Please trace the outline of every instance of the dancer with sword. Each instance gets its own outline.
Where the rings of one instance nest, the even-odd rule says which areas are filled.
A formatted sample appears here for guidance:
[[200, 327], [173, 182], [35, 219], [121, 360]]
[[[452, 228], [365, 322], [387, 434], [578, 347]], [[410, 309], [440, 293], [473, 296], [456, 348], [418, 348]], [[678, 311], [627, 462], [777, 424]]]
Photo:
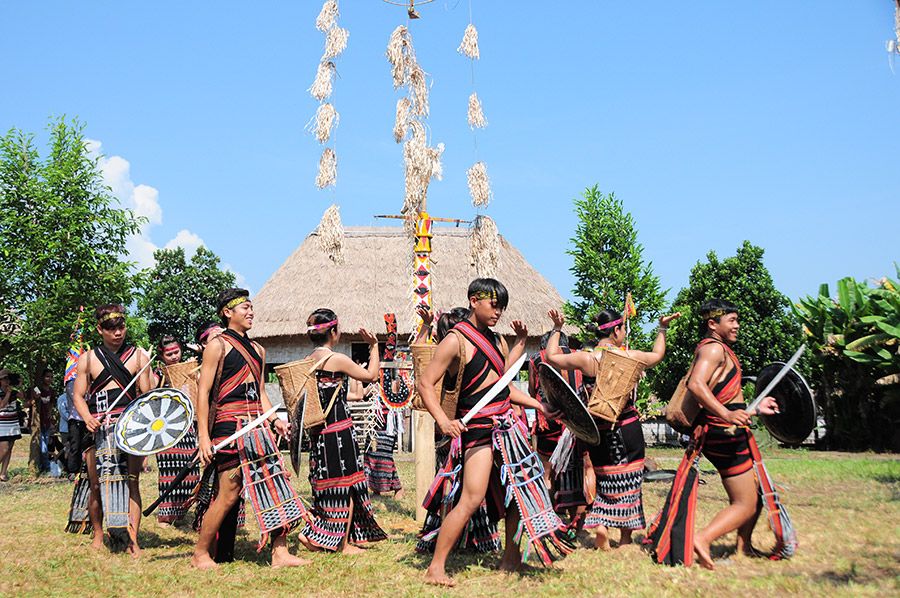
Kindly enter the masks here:
[[[575, 549], [567, 539], [566, 526], [555, 513], [544, 478], [540, 458], [531, 448], [525, 423], [514, 414], [511, 402], [540, 410], [547, 416], [553, 416], [545, 406], [522, 392], [510, 390], [510, 382], [524, 363], [525, 354], [516, 363], [507, 363], [501, 339], [490, 327], [495, 325], [510, 301], [507, 289], [498, 280], [483, 278], [472, 282], [468, 289], [470, 316], [453, 329], [460, 334], [450, 334], [440, 343], [430, 364], [417, 382], [417, 389], [442, 433], [452, 438], [450, 454], [427, 494], [424, 505], [430, 513], [446, 513], [445, 517], [428, 519], [439, 522], [437, 529], [423, 529], [422, 540], [436, 539], [434, 556], [425, 576], [426, 583], [445, 586], [456, 584], [445, 572], [446, 559], [476, 510], [486, 498], [491, 519], [506, 517], [506, 544], [500, 567], [508, 571], [516, 570], [529, 555], [536, 554], [545, 565]], [[435, 383], [446, 374], [451, 380], [456, 378], [458, 368], [463, 368], [462, 382], [454, 419], [449, 418], [435, 392]]]
[[[761, 455], [749, 425], [754, 414], [773, 415], [779, 411], [774, 397], [767, 396], [780, 378], [776, 377], [749, 408], [744, 405], [741, 384], [741, 365], [731, 346], [736, 342], [739, 328], [737, 308], [733, 304], [714, 298], [701, 306], [701, 340], [695, 352], [695, 358], [687, 377], [687, 388], [702, 408], [692, 425], [691, 439], [663, 508], [649, 528], [646, 541], [657, 562], [670, 565], [683, 564], [690, 567], [696, 557], [699, 565], [712, 571], [715, 567], [710, 551], [711, 542], [737, 529], [737, 552], [745, 556], [760, 556], [751, 544], [752, 533], [763, 506], [767, 508], [770, 526], [776, 537], [775, 548], [769, 558], [774, 560], [791, 556], [796, 548], [796, 534], [763, 464]], [[698, 481], [698, 462], [702, 454], [717, 468], [730, 502], [695, 537], [693, 527]], [[781, 371], [782, 376], [796, 361], [802, 352], [803, 346]]]

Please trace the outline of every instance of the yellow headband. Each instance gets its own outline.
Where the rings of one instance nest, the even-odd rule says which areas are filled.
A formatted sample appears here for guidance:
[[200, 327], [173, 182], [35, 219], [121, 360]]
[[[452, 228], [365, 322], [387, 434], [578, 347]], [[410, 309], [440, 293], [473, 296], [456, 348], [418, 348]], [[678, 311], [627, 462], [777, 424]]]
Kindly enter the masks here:
[[716, 319], [726, 314], [725, 310], [721, 309], [715, 309], [704, 315], [704, 319]]
[[476, 300], [481, 300], [486, 299], [492, 301], [497, 301], [497, 292], [480, 291], [472, 295]]
[[98, 321], [98, 324], [101, 324], [109, 320], [120, 318], [124, 320], [126, 315], [122, 312], [109, 312], [101, 317]]
[[237, 306], [245, 302], [249, 301], [249, 297], [245, 296], [241, 296], [231, 300], [222, 308], [222, 313], [226, 309], [232, 309]]

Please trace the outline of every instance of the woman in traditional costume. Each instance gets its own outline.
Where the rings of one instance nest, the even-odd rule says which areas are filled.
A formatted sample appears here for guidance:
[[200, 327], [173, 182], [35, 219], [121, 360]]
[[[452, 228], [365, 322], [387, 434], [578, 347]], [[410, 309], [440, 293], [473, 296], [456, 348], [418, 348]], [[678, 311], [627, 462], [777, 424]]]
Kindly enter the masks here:
[[[428, 511], [439, 512], [449, 505], [453, 508], [440, 521], [440, 527], [422, 536], [426, 540], [436, 537], [434, 556], [424, 578], [427, 583], [448, 586], [455, 585], [445, 571], [446, 559], [482, 502], [486, 499], [493, 520], [506, 516], [506, 545], [500, 567], [504, 570], [517, 570], [530, 553], [537, 554], [546, 565], [574, 549], [566, 536], [566, 527], [555, 513], [542, 475], [540, 458], [531, 450], [526, 424], [513, 412], [511, 400], [551, 415], [542, 404], [521, 392], [511, 393], [507, 384], [465, 425], [461, 420], [494, 388], [509, 366], [500, 337], [489, 328], [496, 324], [508, 304], [508, 291], [498, 280], [486, 278], [473, 280], [468, 289], [470, 313], [438, 346], [431, 362], [417, 382], [417, 389], [441, 431], [452, 438], [450, 455], [429, 490], [424, 505]], [[436, 382], [443, 376], [454, 378], [461, 369], [462, 382], [454, 420], [445, 414], [434, 388]], [[524, 553], [519, 550], [519, 542], [524, 543]]]
[[[632, 543], [632, 532], [646, 527], [642, 502], [642, 488], [645, 448], [640, 419], [634, 404], [634, 392], [615, 423], [593, 416], [602, 435], [600, 444], [587, 446], [587, 455], [596, 477], [596, 496], [585, 518], [584, 529], [596, 529], [595, 547], [602, 550], [610, 549], [608, 528], [620, 528], [619, 546]], [[550, 310], [549, 315], [553, 323], [545, 354], [548, 363], [561, 369], [580, 371], [584, 377], [584, 386], [589, 396], [593, 389], [600, 361], [606, 353], [614, 351], [642, 363], [645, 368], [652, 367], [661, 361], [665, 353], [665, 334], [669, 322], [681, 314], [660, 317], [657, 335], [651, 352], [625, 349], [626, 330], [623, 317], [613, 310], [605, 310], [597, 314], [586, 328], [597, 336], [597, 347], [591, 352], [564, 353], [558, 343], [564, 321], [563, 315], [558, 310]]]
[[253, 307], [247, 291], [242, 289], [226, 289], [218, 297], [218, 311], [227, 328], [218, 338], [208, 344], [204, 352], [197, 399], [199, 450], [203, 465], [214, 468], [218, 481], [215, 497], [203, 517], [191, 564], [203, 570], [218, 567], [212, 555], [218, 551], [233, 552], [233, 546], [225, 546], [225, 539], [218, 533], [223, 522], [235, 510], [242, 494], [253, 508], [260, 532], [259, 551], [271, 539], [273, 568], [302, 565], [310, 562], [290, 554], [287, 547], [287, 533], [308, 517], [308, 512], [290, 483], [287, 471], [270, 426], [282, 437], [289, 436], [289, 425], [273, 414], [268, 420], [216, 452], [211, 447], [224, 440], [271, 408], [263, 377], [265, 370], [265, 350], [246, 335], [253, 323]]
[[347, 404], [348, 379], [352, 378], [366, 384], [378, 380], [380, 363], [377, 337], [364, 329], [358, 332], [371, 349], [366, 369], [357, 364], [348, 356], [334, 351], [341, 337], [337, 315], [330, 309], [321, 308], [313, 312], [307, 320], [307, 333], [316, 348], [308, 358], [322, 362], [315, 372], [320, 403], [325, 419], [324, 426], [310, 430], [311, 441], [309, 478], [313, 496], [313, 505], [310, 518], [302, 532], [301, 541], [311, 550], [341, 551], [345, 554], [357, 554], [363, 551], [360, 545], [382, 540], [387, 537], [376, 521], [369, 498], [365, 472], [358, 447], [353, 435], [353, 424]]
[[10, 373], [4, 369], [0, 371], [0, 482], [8, 482], [8, 467], [15, 442], [21, 438], [21, 429], [19, 417], [21, 406], [17, 398], [17, 392], [10, 382]]
[[[158, 486], [160, 494], [170, 485], [184, 466], [192, 464], [191, 472], [170, 492], [165, 501], [160, 504], [157, 513], [157, 520], [160, 525], [167, 526], [175, 523], [183, 518], [189, 507], [195, 490], [200, 481], [200, 466], [193, 458], [198, 445], [195, 425], [192, 424], [179, 442], [171, 448], [156, 454], [158, 473]], [[166, 334], [161, 338], [158, 349], [163, 366], [171, 366], [181, 363], [183, 353], [181, 344], [174, 336]], [[153, 372], [157, 379], [156, 388], [168, 387], [172, 384], [162, 367]]]

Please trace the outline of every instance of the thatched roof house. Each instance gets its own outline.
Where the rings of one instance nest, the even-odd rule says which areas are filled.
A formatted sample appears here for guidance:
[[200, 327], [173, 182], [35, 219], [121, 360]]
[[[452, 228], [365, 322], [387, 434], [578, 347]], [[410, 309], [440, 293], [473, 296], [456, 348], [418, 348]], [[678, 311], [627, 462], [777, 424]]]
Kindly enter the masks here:
[[[400, 227], [350, 227], [344, 230], [344, 264], [336, 264], [320, 249], [316, 233], [310, 234], [273, 275], [254, 298], [255, 320], [251, 336], [266, 346], [269, 364], [278, 364], [304, 357], [312, 348], [306, 336], [306, 318], [316, 307], [332, 308], [338, 315], [342, 332], [342, 351], [349, 353], [354, 343], [360, 341], [356, 331], [363, 327], [385, 339], [384, 313], [397, 313], [399, 342], [404, 345], [414, 326], [412, 282], [412, 243]], [[519, 251], [502, 238], [497, 277], [510, 291], [510, 303], [497, 328], [512, 341], [511, 320], [521, 319], [529, 329], [528, 351], [537, 350], [540, 335], [551, 327], [546, 311], [563, 306], [563, 299], [554, 287], [530, 265]], [[467, 305], [466, 291], [470, 281], [476, 277], [469, 255], [468, 229], [435, 226], [433, 242], [433, 297], [436, 308], [441, 310]]]

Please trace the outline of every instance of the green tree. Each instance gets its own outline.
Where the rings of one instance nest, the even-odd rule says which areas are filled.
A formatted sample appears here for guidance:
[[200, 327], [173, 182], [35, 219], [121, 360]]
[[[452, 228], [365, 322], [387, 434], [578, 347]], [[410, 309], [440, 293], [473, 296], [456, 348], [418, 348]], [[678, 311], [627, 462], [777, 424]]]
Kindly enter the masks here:
[[674, 301], [671, 311], [681, 311], [682, 317], [673, 321], [668, 333], [666, 358], [656, 366], [652, 380], [653, 390], [662, 401], [668, 401], [679, 381], [687, 371], [696, 345], [699, 341], [700, 307], [707, 299], [718, 298], [734, 303], [739, 309], [741, 328], [734, 348], [741, 360], [744, 374], [753, 375], [770, 362], [786, 360], [804, 341], [800, 325], [792, 311], [789, 299], [777, 290], [763, 260], [764, 250], [745, 240], [734, 256], [720, 260], [714, 252], [709, 252], [705, 263], [698, 262], [691, 270], [688, 286], [680, 290]]
[[827, 428], [826, 443], [830, 449], [851, 449], [900, 450], [900, 348], [900, 283], [885, 277], [873, 286], [849, 277], [837, 282], [837, 299], [831, 297], [828, 285], [821, 285], [817, 296], [806, 296], [794, 308], [802, 323], [813, 358], [812, 382], [817, 386]]
[[122, 208], [103, 181], [97, 158], [86, 149], [83, 123], [59, 118], [50, 122], [49, 155], [42, 160], [32, 134], [13, 128], [0, 139], [0, 312], [14, 314], [17, 330], [2, 336], [3, 349], [9, 364], [33, 375], [45, 366], [51, 367], [61, 379], [68, 341], [80, 304], [89, 310], [99, 303], [118, 302], [129, 304], [132, 298], [131, 264], [123, 259], [126, 239], [139, 230], [142, 221], [129, 210]]
[[577, 299], [566, 304], [565, 310], [568, 320], [583, 329], [595, 314], [605, 309], [623, 310], [626, 293], [631, 292], [638, 314], [632, 321], [632, 344], [636, 347], [647, 347], [651, 339], [642, 327], [658, 318], [664, 306], [666, 292], [661, 289], [658, 277], [653, 274], [651, 262], [644, 263], [643, 247], [638, 241], [638, 231], [632, 215], [624, 209], [623, 202], [615, 197], [615, 193], [603, 194], [596, 185], [587, 189], [574, 203], [579, 222], [575, 235], [571, 240], [573, 247], [567, 253], [575, 258], [571, 270], [576, 280], [573, 293]]
[[235, 278], [233, 273], [220, 268], [220, 259], [215, 253], [201, 246], [188, 261], [183, 248], [161, 249], [154, 252], [155, 266], [140, 272], [138, 306], [139, 312], [147, 321], [150, 339], [156, 344], [164, 334], [172, 334], [184, 341], [192, 339], [197, 328], [207, 321], [216, 319], [216, 297], [223, 288], [234, 286]]

